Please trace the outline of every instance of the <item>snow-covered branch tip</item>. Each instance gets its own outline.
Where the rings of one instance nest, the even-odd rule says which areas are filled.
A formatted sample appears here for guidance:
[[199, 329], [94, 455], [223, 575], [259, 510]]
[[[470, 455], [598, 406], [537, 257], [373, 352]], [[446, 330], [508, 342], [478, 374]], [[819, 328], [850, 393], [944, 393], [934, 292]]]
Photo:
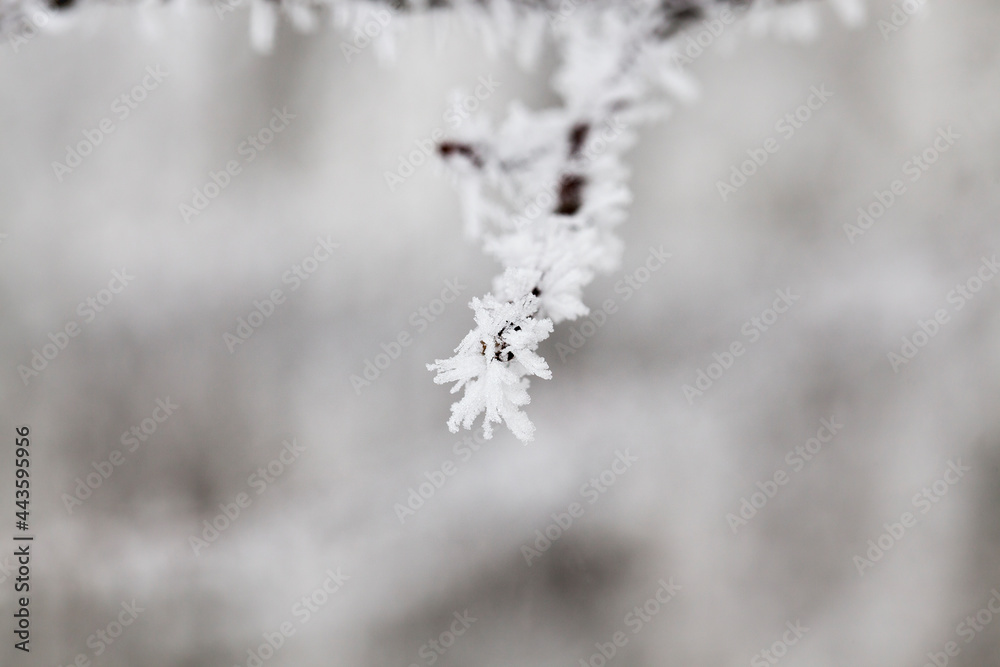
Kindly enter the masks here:
[[[552, 36], [561, 59], [552, 85], [564, 101], [563, 106], [535, 112], [514, 103], [504, 123], [495, 129], [483, 117], [465, 125], [460, 134], [438, 144], [438, 153], [457, 176], [467, 234], [484, 241], [484, 249], [501, 263], [505, 272], [494, 280], [493, 292], [471, 302], [477, 324], [456, 349], [454, 356], [428, 365], [438, 384], [454, 382], [453, 393], [465, 388], [464, 398], [451, 406], [450, 431], [467, 428], [484, 412], [484, 437], [492, 437], [492, 424], [503, 421], [520, 441], [532, 441], [535, 427], [520, 408], [528, 404], [529, 375], [549, 379], [552, 372], [535, 350], [559, 322], [589, 314], [581, 293], [596, 273], [617, 270], [622, 244], [612, 231], [625, 218], [630, 196], [622, 154], [635, 140], [634, 127], [666, 112], [665, 93], [686, 102], [696, 97], [697, 86], [678, 62], [682, 62], [678, 35], [701, 20], [716, 21], [733, 6], [745, 7], [757, 25], [789, 18], [801, 35], [809, 33], [817, 8], [801, 2], [790, 17], [785, 2], [715, 2], [707, 0], [637, 0], [623, 4], [573, 4], [574, 11], [549, 17]], [[864, 8], [859, 0], [832, 0], [848, 18]]]
[[533, 439], [534, 426], [520, 408], [528, 403], [529, 374], [549, 380], [551, 373], [545, 360], [536, 353], [537, 345], [553, 331], [553, 320], [539, 316], [540, 294], [537, 285], [540, 279], [538, 271], [510, 268], [504, 274], [496, 296], [488, 294], [481, 299], [474, 298], [470, 304], [474, 311], [476, 326], [457, 347], [455, 356], [428, 365], [428, 369], [438, 371], [434, 381], [439, 384], [455, 382], [452, 394], [465, 387], [464, 397], [452, 406], [452, 415], [448, 423], [451, 432], [457, 432], [460, 425], [468, 429], [479, 414], [485, 411], [484, 437], [492, 438], [492, 423], [504, 422], [519, 439], [526, 441]]

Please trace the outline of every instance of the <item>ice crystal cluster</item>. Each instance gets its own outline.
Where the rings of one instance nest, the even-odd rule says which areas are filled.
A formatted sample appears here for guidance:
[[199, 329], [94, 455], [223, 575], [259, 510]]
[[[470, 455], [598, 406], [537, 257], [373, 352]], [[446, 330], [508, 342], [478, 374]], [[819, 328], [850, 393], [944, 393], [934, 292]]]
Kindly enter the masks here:
[[[535, 111], [515, 103], [497, 128], [483, 117], [463, 125], [462, 133], [438, 144], [438, 153], [457, 178], [467, 235], [480, 241], [503, 268], [490, 293], [471, 301], [476, 325], [449, 357], [428, 365], [438, 384], [453, 383], [452, 392], [465, 392], [452, 406], [449, 429], [470, 428], [482, 413], [484, 437], [492, 437], [492, 424], [502, 422], [524, 443], [533, 439], [534, 427], [521, 408], [529, 403], [529, 377], [551, 378], [552, 372], [536, 350], [557, 323], [589, 314], [582, 291], [597, 273], [616, 270], [622, 248], [614, 228], [625, 219], [630, 197], [622, 154], [635, 140], [636, 126], [666, 114], [671, 100], [692, 101], [698, 89], [687, 71], [692, 33], [708, 28], [713, 36], [731, 39], [742, 31], [806, 38], [816, 33], [822, 2], [777, 0], [409, 0], [205, 0], [220, 16], [249, 1], [251, 41], [260, 52], [270, 50], [281, 15], [300, 30], [311, 30], [326, 16], [356, 38], [370, 34], [380, 56], [392, 56], [394, 34], [405, 27], [407, 13], [430, 12], [443, 21], [461, 20], [475, 30], [488, 51], [513, 50], [521, 63], [530, 66], [545, 41], [550, 40], [560, 61], [551, 84], [563, 102], [558, 107]], [[101, 5], [103, 0], [56, 0], [49, 6], [34, 0], [0, 0], [0, 30], [15, 41], [44, 28], [51, 12], [79, 16], [78, 5]], [[847, 23], [863, 20], [864, 0], [827, 0]], [[342, 42], [348, 60], [360, 46]], [[196, 0], [167, 0], [180, 8]]]

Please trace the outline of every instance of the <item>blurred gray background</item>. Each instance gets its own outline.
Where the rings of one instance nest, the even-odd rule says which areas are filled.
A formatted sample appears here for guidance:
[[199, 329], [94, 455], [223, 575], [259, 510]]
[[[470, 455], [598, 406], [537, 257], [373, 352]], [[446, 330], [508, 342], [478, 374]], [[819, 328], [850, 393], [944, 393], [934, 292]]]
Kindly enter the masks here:
[[[536, 441], [524, 447], [505, 430], [469, 457], [445, 426], [452, 397], [423, 365], [449, 354], [473, 323], [467, 300], [485, 292], [498, 267], [462, 236], [457, 193], [429, 163], [390, 193], [383, 174], [439, 127], [451, 92], [493, 74], [503, 85], [483, 106], [498, 119], [513, 98], [537, 108], [556, 103], [547, 87], [553, 54], [528, 72], [507, 53], [490, 59], [475, 34], [456, 24], [443, 39], [427, 19], [408, 24], [394, 63], [381, 67], [372, 47], [346, 62], [340, 46], [350, 35], [326, 26], [306, 35], [282, 25], [269, 57], [251, 50], [247, 11], [106, 9], [0, 55], [0, 348], [3, 352], [0, 498], [12, 508], [14, 425], [32, 428], [32, 652], [23, 656], [5, 629], [0, 658], [3, 665], [69, 665], [81, 654], [95, 665], [251, 666], [265, 635], [288, 623], [295, 631], [264, 665], [399, 665], [538, 666], [604, 664], [593, 655], [621, 629], [629, 639], [609, 665], [756, 665], [796, 620], [810, 630], [780, 658], [787, 665], [921, 666], [953, 640], [960, 651], [949, 665], [1000, 665], [1000, 617], [968, 637], [958, 625], [985, 607], [1000, 582], [1000, 281], [989, 282], [959, 311], [946, 298], [1000, 248], [1000, 45], [1000, 7], [979, 1], [926, 3], [926, 12], [884, 40], [877, 23], [893, 12], [889, 2], [873, 2], [865, 25], [850, 30], [825, 9], [819, 37], [804, 45], [730, 31], [692, 64], [702, 98], [643, 130], [629, 156], [634, 194], [622, 270], [589, 286], [588, 304], [615, 299], [619, 308], [578, 352], [561, 361], [555, 347], [571, 337], [566, 323], [541, 347], [555, 377], [532, 384]], [[722, 202], [716, 185], [821, 83], [835, 94], [739, 191]], [[177, 210], [267, 122], [276, 106], [296, 117], [189, 225]], [[51, 167], [155, 65], [169, 74], [61, 183]], [[681, 392], [767, 308], [780, 287], [802, 295], [692, 406]], [[232, 355], [222, 336], [276, 287], [288, 298]], [[951, 318], [910, 363], [893, 372], [886, 355], [942, 307]], [[16, 370], [72, 319], [82, 330], [27, 387]], [[852, 245], [843, 228], [897, 178], [908, 190]], [[907, 510], [921, 519], [861, 577], [854, 560]], [[735, 535], [726, 517], [780, 469], [789, 480]], [[414, 341], [359, 395], [349, 380], [404, 330]], [[613, 286], [661, 245], [674, 256], [627, 302]], [[586, 511], [528, 567], [521, 550], [575, 501]], [[914, 183], [902, 168], [949, 124], [961, 138]], [[784, 459], [833, 415], [844, 428], [799, 472]], [[196, 556], [189, 540], [242, 492], [253, 502]], [[456, 472], [403, 524], [393, 508], [450, 460]], [[133, 453], [119, 441], [166, 397], [181, 406]], [[312, 252], [320, 235], [340, 246], [297, 291], [281, 275]], [[63, 499], [117, 449], [125, 461], [72, 513]], [[580, 487], [611, 465], [618, 449], [639, 459], [591, 505]], [[88, 323], [76, 310], [124, 267], [135, 279]], [[670, 578], [681, 590], [636, 634], [625, 618]], [[913, 499], [958, 459], [971, 469], [923, 514]], [[305, 451], [258, 494], [250, 479], [293, 439]], [[463, 294], [421, 332], [410, 318], [457, 278]], [[303, 622], [295, 607], [338, 569], [350, 578]], [[133, 599], [144, 611], [98, 656], [95, 639]], [[465, 611], [477, 620], [442, 654], [427, 648]], [[0, 611], [12, 625], [11, 561], [0, 555]], [[13, 519], [5, 512], [0, 537], [9, 546]]]

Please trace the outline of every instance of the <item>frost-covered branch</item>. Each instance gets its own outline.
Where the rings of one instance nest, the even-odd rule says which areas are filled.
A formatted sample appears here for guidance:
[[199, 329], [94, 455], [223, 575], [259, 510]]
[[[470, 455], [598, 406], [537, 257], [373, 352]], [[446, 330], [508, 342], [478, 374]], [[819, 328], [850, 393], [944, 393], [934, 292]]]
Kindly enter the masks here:
[[[609, 272], [618, 267], [621, 245], [613, 229], [624, 220], [630, 197], [622, 154], [634, 141], [634, 126], [664, 114], [666, 94], [683, 100], [694, 98], [696, 87], [678, 64], [684, 61], [676, 37], [692, 23], [703, 20], [730, 24], [733, 3], [687, 1], [590, 4], [547, 17], [562, 61], [552, 84], [565, 103], [557, 108], [534, 112], [515, 104], [503, 124], [495, 129], [482, 119], [461, 135], [439, 144], [440, 155], [458, 173], [467, 233], [483, 239], [485, 250], [499, 260], [506, 271], [494, 281], [494, 292], [472, 302], [477, 325], [449, 358], [428, 365], [438, 383], [455, 382], [452, 392], [465, 388], [465, 398], [453, 404], [449, 428], [470, 427], [478, 415], [484, 412], [484, 437], [492, 437], [491, 422], [503, 421], [524, 443], [533, 439], [534, 426], [520, 408], [528, 403], [529, 375], [549, 379], [552, 371], [534, 351], [557, 323], [589, 314], [581, 293], [597, 272]], [[783, 3], [760, 3], [763, 13]], [[517, 332], [516, 343], [509, 338], [511, 329]]]

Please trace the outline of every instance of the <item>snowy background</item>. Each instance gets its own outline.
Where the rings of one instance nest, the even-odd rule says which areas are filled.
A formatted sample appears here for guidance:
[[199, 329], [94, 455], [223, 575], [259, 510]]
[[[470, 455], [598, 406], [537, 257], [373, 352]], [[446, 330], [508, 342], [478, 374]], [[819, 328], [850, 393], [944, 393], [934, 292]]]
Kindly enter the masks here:
[[[452, 397], [423, 365], [448, 355], [472, 324], [468, 300], [487, 291], [498, 266], [462, 237], [457, 193], [431, 163], [390, 192], [383, 174], [440, 127], [452, 90], [472, 91], [482, 75], [502, 83], [482, 106], [498, 118], [513, 98], [538, 108], [555, 102], [546, 85], [552, 53], [527, 72], [507, 53], [491, 59], [473, 34], [457, 24], [444, 36], [425, 18], [410, 24], [389, 67], [369, 47], [346, 63], [336, 29], [302, 35], [283, 26], [270, 57], [252, 51], [245, 12], [110, 9], [86, 15], [70, 29], [0, 50], [0, 348], [3, 352], [1, 498], [11, 508], [14, 425], [31, 425], [33, 497], [32, 652], [22, 655], [5, 629], [0, 663], [68, 666], [81, 655], [96, 665], [251, 666], [264, 637], [286, 623], [296, 630], [264, 665], [431, 665], [540, 666], [603, 664], [597, 649], [621, 629], [628, 639], [609, 665], [759, 665], [790, 624], [810, 628], [780, 659], [787, 666], [920, 666], [954, 640], [953, 665], [994, 666], [1000, 654], [1000, 619], [960, 627], [1000, 590], [1000, 282], [990, 281], [958, 311], [947, 295], [1000, 250], [1000, 9], [988, 0], [931, 3], [885, 40], [876, 23], [893, 12], [889, 2], [871, 3], [867, 24], [852, 31], [824, 9], [821, 32], [805, 46], [731, 27], [690, 67], [701, 84], [701, 99], [642, 131], [629, 156], [634, 196], [621, 272], [595, 280], [585, 298], [592, 308], [611, 298], [617, 309], [575, 354], [559, 359], [572, 327], [564, 322], [541, 348], [555, 377], [532, 382], [535, 442], [523, 447], [505, 429], [475, 453], [444, 427]], [[295, 118], [201, 213], [186, 224], [178, 211], [280, 108]], [[287, 297], [252, 337], [230, 353], [222, 337], [275, 288]], [[116, 127], [61, 183], [50, 165], [107, 116]], [[781, 149], [724, 202], [716, 183], [772, 136]], [[910, 363], [894, 371], [886, 357], [940, 308], [950, 317]], [[844, 228], [897, 178], [907, 187], [887, 213], [851, 244]], [[27, 387], [16, 370], [72, 320], [82, 329]], [[682, 391], [736, 340], [747, 350], [693, 405]], [[906, 511], [920, 518], [862, 577], [855, 561]], [[252, 503], [197, 556], [189, 540], [242, 492]], [[789, 481], [735, 534], [727, 517], [780, 470]], [[81, 505], [67, 509], [64, 496], [117, 449], [125, 460]], [[528, 566], [522, 550], [575, 501], [585, 512]], [[787, 287], [801, 298], [754, 342], [740, 331]], [[834, 95], [786, 140], [774, 125], [823, 84]], [[360, 393], [350, 383], [402, 331], [414, 341]], [[167, 398], [180, 406], [132, 453], [119, 440]], [[914, 182], [902, 169], [948, 126], [960, 137]], [[123, 121], [111, 106], [142, 80], [149, 65], [169, 74]], [[800, 471], [785, 459], [832, 417], [844, 426]], [[294, 292], [281, 276], [312, 253], [320, 237], [339, 246]], [[614, 285], [645, 263], [652, 245], [673, 254], [628, 300]], [[135, 278], [89, 322], [77, 311], [122, 269]], [[627, 614], [654, 595], [664, 579], [681, 588], [637, 633]], [[455, 472], [403, 523], [395, 506], [444, 467]], [[144, 611], [98, 656], [94, 638], [133, 600]], [[250, 479], [293, 439], [304, 451], [264, 488]], [[612, 464], [619, 450], [638, 459], [602, 494], [580, 489]], [[424, 328], [414, 316], [457, 280], [462, 295]], [[913, 499], [960, 459], [967, 472], [932, 502]], [[450, 630], [456, 611], [477, 619], [442, 655], [425, 646]], [[5, 628], [13, 612], [11, 558], [0, 555]], [[336, 569], [349, 577], [334, 595], [315, 595]], [[303, 623], [301, 598], [325, 599]]]

